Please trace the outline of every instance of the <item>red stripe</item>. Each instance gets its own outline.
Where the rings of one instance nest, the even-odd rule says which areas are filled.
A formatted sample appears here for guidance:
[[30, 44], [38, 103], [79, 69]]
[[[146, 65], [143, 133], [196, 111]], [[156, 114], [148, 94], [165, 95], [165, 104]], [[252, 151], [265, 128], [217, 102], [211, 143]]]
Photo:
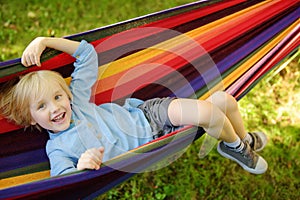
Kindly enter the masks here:
[[[139, 31], [136, 31], [136, 28], [126, 31], [114, 35], [113, 37], [119, 37], [123, 39], [115, 41], [106, 46], [102, 46], [97, 52], [101, 52], [105, 51], [124, 45], [147, 37], [158, 33], [164, 31], [164, 29], [169, 29], [191, 21], [225, 9], [240, 3], [245, 2], [245, 0], [235, 0], [233, 1], [223, 2], [216, 5], [213, 5], [195, 10], [188, 13], [185, 13], [154, 22], [141, 26], [137, 27], [137, 28], [152, 27], [156, 27], [153, 29], [139, 29]], [[104, 41], [112, 37], [112, 36], [108, 36], [110, 37], [103, 38], [93, 42], [92, 43], [95, 47]]]
[[[17, 130], [23, 128], [12, 123], [9, 123], [6, 119], [2, 118], [1, 120], [0, 118], [0, 125], [1, 129], [0, 130], [0, 134], [8, 132], [13, 130]], [[0, 117], [1, 119], [1, 115]]]

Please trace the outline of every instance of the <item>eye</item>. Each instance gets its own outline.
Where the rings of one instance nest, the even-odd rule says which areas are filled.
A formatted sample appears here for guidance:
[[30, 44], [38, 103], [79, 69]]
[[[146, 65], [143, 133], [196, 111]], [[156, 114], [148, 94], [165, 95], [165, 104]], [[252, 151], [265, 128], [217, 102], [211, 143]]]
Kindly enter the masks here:
[[55, 95], [54, 99], [57, 100], [61, 99], [62, 95]]
[[43, 103], [42, 103], [38, 105], [38, 110], [44, 109], [46, 105]]

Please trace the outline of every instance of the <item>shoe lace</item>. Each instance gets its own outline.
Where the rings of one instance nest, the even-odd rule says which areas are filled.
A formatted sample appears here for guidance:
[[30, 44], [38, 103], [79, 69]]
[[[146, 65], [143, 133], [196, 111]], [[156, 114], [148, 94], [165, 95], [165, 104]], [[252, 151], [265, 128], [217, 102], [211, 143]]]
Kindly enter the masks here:
[[256, 166], [257, 159], [257, 155], [256, 154], [250, 147], [249, 143], [247, 142], [243, 143], [245, 144], [245, 148], [240, 152], [247, 162], [247, 165], [248, 163], [249, 167], [253, 167], [252, 168]]

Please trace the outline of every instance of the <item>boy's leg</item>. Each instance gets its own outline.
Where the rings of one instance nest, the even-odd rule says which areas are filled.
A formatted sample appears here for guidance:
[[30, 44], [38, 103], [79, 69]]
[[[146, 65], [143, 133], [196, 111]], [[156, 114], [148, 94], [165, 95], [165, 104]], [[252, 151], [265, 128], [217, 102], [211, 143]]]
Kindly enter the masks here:
[[207, 100], [208, 101], [217, 106], [226, 115], [233, 127], [236, 133], [242, 140], [246, 137], [247, 133], [245, 129], [243, 121], [240, 113], [239, 110], [237, 102], [234, 97], [224, 92], [220, 91], [218, 91], [211, 95]]
[[249, 172], [257, 174], [264, 173], [267, 169], [267, 164], [265, 160], [257, 154], [250, 148], [248, 143], [241, 142], [239, 137], [235, 133], [234, 129], [226, 115], [216, 106], [208, 101], [197, 100], [189, 99], [174, 99], [170, 104], [168, 108], [168, 114], [170, 122], [175, 126], [188, 125], [200, 126], [204, 128], [208, 134], [218, 139], [224, 140], [218, 145], [218, 150], [220, 154], [226, 157], [235, 161], [239, 164], [246, 170]]
[[233, 127], [236, 133], [243, 141], [247, 141], [252, 146], [250, 147], [254, 150], [259, 151], [263, 149], [267, 142], [267, 137], [264, 133], [260, 132], [256, 132], [250, 133], [246, 132], [244, 125], [243, 120], [240, 113], [236, 99], [232, 96], [226, 93], [227, 92], [218, 91], [209, 97], [207, 100], [208, 101], [220, 108], [225, 114], [229, 120]]
[[174, 99], [170, 104], [168, 110], [168, 115], [171, 123], [175, 126], [187, 125], [191, 125], [203, 127], [208, 134], [217, 139], [220, 139], [230, 143], [236, 141], [238, 136], [235, 134], [235, 130], [226, 116], [218, 107], [207, 101], [190, 99]]

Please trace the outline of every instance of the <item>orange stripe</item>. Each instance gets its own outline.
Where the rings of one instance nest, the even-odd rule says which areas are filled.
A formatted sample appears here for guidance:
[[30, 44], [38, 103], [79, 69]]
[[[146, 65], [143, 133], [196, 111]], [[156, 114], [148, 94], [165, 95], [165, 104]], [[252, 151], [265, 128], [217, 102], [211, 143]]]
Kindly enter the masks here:
[[12, 177], [10, 178], [0, 179], [0, 189], [2, 189], [6, 188], [23, 184], [28, 183], [35, 181], [41, 180], [42, 179], [49, 178], [50, 176], [50, 172], [51, 171], [48, 170], [44, 171], [28, 174]]

